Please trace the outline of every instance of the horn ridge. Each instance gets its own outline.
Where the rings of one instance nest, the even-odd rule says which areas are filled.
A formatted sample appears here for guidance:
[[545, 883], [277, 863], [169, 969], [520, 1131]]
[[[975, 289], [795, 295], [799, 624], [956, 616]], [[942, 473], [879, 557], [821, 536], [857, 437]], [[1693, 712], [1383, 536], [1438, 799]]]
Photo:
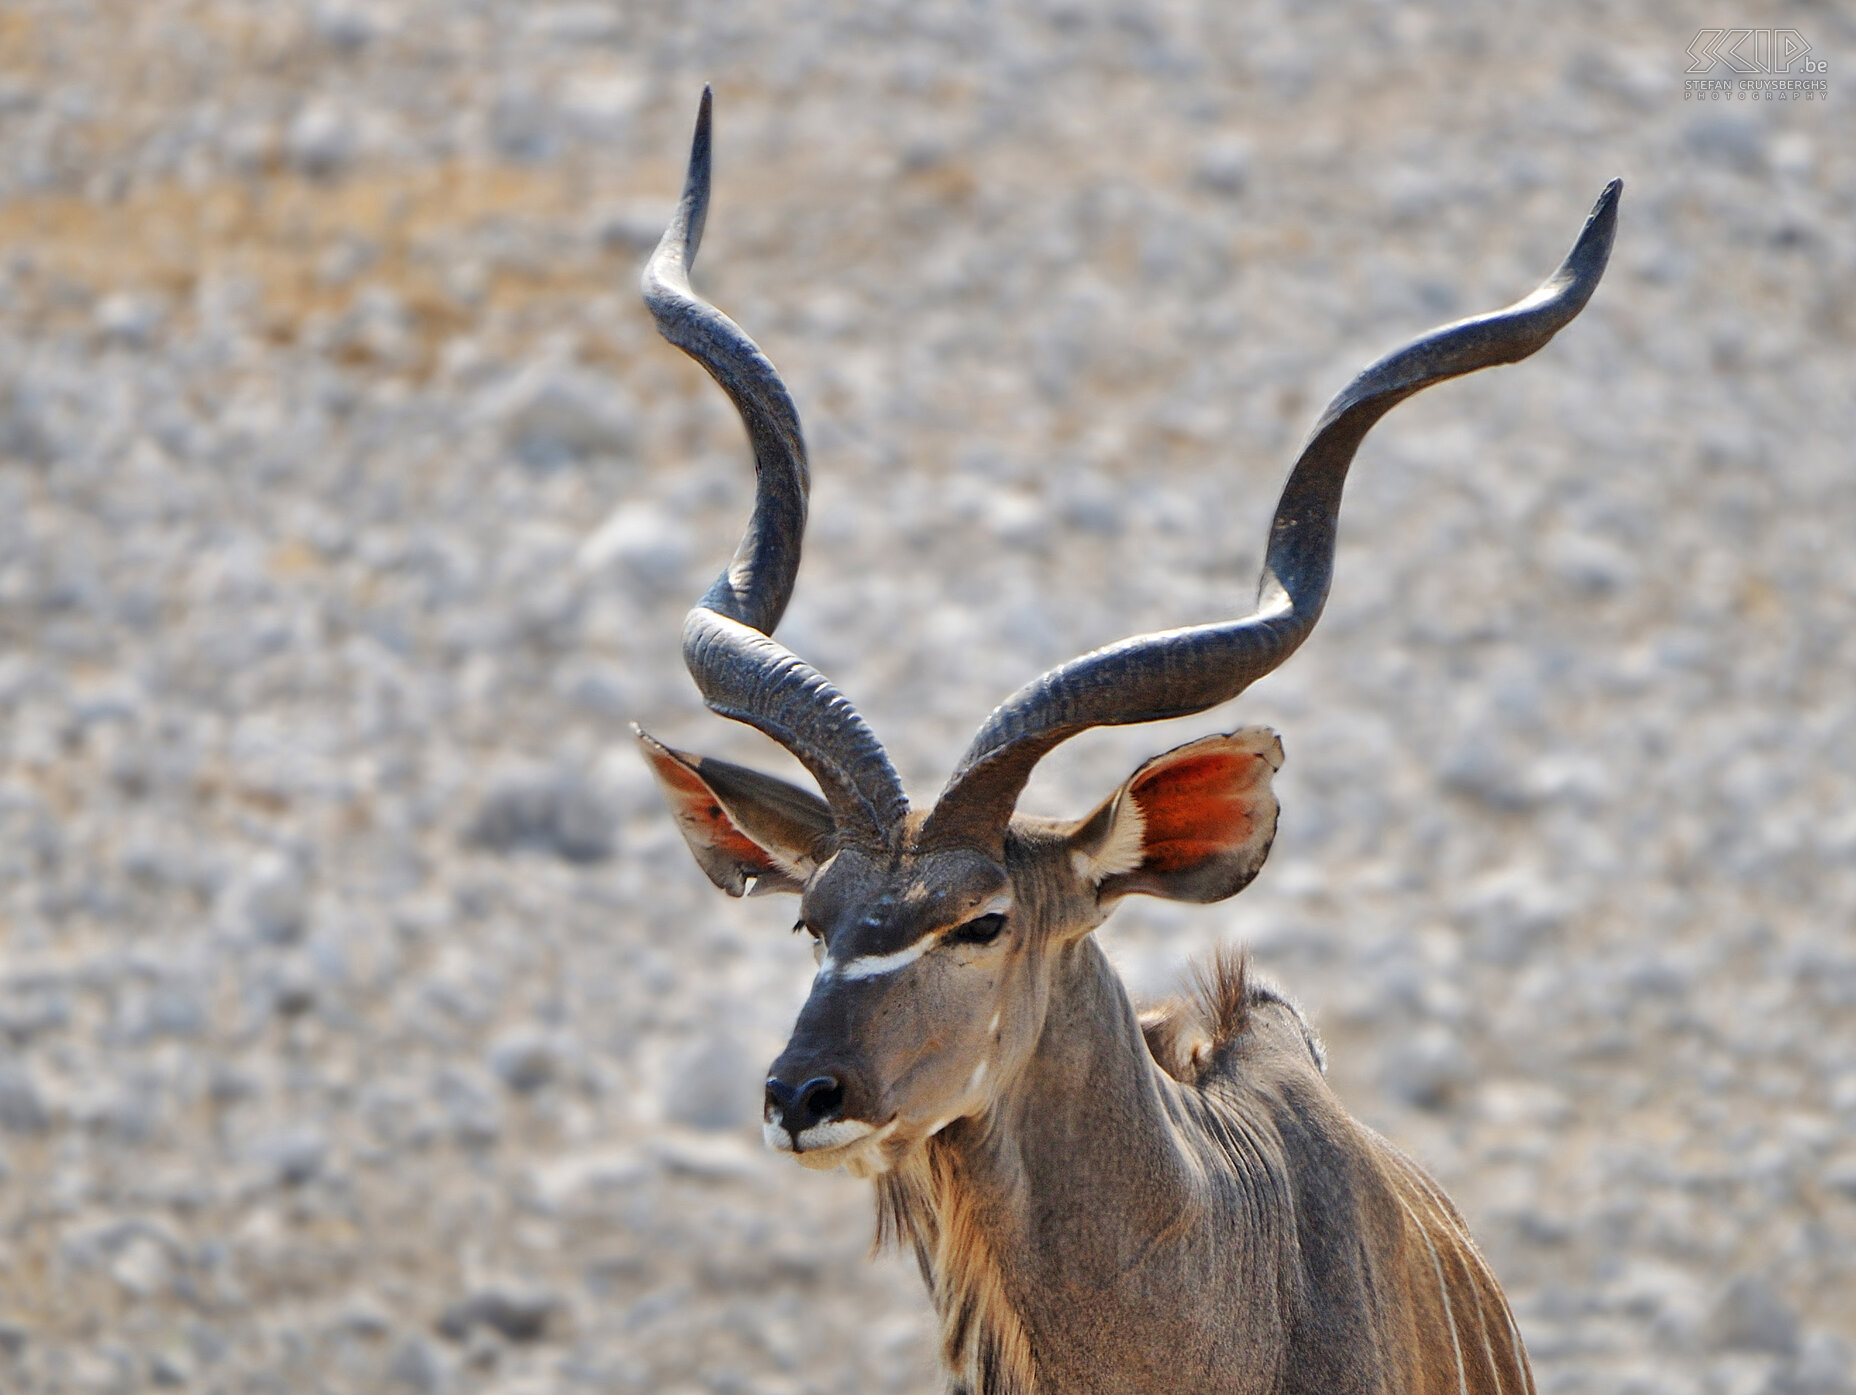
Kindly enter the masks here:
[[686, 618], [683, 643], [685, 658], [708, 707], [719, 715], [751, 725], [792, 751], [819, 783], [842, 834], [867, 845], [890, 846], [908, 813], [908, 804], [889, 758], [859, 712], [823, 675], [778, 642], [734, 620], [699, 605]]

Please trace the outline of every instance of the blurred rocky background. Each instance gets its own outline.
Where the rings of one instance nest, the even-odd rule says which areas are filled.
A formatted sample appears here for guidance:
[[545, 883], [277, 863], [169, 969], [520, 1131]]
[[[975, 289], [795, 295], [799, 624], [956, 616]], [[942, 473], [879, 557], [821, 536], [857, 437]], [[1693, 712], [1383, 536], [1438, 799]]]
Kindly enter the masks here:
[[1041, 667], [1106, 640], [1247, 608], [1276, 486], [1321, 404], [1373, 355], [1429, 325], [1513, 300], [1557, 262], [1606, 178], [1628, 181], [1613, 268], [1587, 313], [1534, 361], [1433, 390], [1374, 433], [1351, 484], [1333, 604], [1310, 646], [1225, 713], [1083, 739], [1046, 762], [1027, 807], [1082, 813], [1144, 755], [1221, 726], [1268, 721], [1285, 735], [1282, 836], [1260, 881], [1227, 906], [1127, 905], [1101, 934], [1140, 994], [1167, 992], [1188, 955], [1240, 939], [1316, 1016], [1349, 1107], [1419, 1155], [1462, 1204], [1512, 1295], [1544, 1392], [1830, 1395], [1856, 1388], [1856, 149], [1856, 26], [1846, 8], [1748, 2], [1717, 22], [1795, 29], [1828, 68], [1828, 101], [1685, 101], [1693, 6], [1211, 3], [492, 3], [488, 0], [3, 0], [0, 43], [0, 1389], [10, 1392], [927, 1392], [937, 1388], [925, 1297], [900, 1258], [870, 1260], [867, 1187], [781, 1165], [758, 1150], [757, 1087], [812, 967], [780, 902], [726, 903], [694, 869], [629, 748], [630, 718], [678, 744], [791, 770], [767, 742], [701, 711], [676, 655], [680, 616], [734, 546], [751, 492], [740, 426], [704, 375], [655, 338], [634, 285], [676, 191], [700, 84], [717, 85], [718, 188], [697, 280], [785, 370], [814, 445], [815, 523], [784, 639], [843, 683], [925, 794], [993, 703]]

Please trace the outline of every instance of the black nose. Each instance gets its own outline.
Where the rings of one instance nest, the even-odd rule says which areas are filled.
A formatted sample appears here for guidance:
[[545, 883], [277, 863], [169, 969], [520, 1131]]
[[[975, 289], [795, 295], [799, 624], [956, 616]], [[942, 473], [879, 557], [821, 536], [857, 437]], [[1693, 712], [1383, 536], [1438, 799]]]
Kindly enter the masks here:
[[796, 1089], [775, 1078], [766, 1080], [766, 1107], [770, 1115], [777, 1110], [781, 1121], [792, 1135], [796, 1136], [817, 1124], [838, 1116], [844, 1104], [844, 1087], [835, 1077], [822, 1075], [810, 1078]]

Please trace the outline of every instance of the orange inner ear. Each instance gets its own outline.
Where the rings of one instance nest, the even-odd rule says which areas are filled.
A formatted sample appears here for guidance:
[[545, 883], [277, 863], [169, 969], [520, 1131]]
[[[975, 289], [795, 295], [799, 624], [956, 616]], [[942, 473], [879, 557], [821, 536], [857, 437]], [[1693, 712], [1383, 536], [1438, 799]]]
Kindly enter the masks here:
[[1143, 870], [1165, 873], [1183, 871], [1248, 842], [1255, 833], [1254, 801], [1249, 797], [1260, 776], [1270, 768], [1262, 757], [1251, 753], [1209, 752], [1188, 756], [1140, 776], [1129, 789], [1145, 817]]
[[703, 781], [669, 753], [653, 750], [648, 755], [673, 805], [676, 817], [690, 835], [704, 846], [725, 854], [746, 868], [756, 868], [763, 872], [776, 870], [776, 864], [767, 852], [741, 832]]

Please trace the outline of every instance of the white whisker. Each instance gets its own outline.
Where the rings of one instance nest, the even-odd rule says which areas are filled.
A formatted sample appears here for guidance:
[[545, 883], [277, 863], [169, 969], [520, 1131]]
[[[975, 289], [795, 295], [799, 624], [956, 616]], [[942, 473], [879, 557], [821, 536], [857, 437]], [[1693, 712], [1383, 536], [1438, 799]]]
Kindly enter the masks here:
[[818, 1151], [845, 1146], [861, 1139], [876, 1131], [876, 1126], [866, 1122], [854, 1120], [835, 1120], [815, 1125], [801, 1132], [795, 1141], [798, 1151]]

